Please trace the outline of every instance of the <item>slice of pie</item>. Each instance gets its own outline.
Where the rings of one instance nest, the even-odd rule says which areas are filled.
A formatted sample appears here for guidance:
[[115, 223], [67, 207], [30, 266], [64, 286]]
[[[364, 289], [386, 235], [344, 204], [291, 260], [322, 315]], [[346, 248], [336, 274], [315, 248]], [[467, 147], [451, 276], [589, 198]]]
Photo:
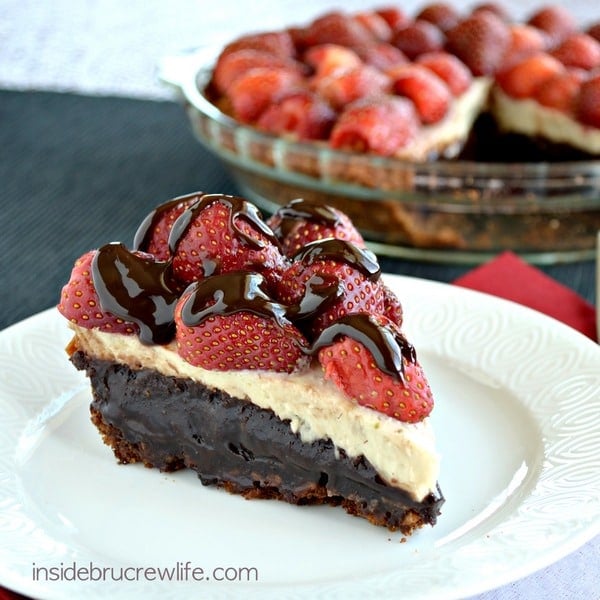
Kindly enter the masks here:
[[93, 392], [92, 420], [121, 463], [141, 463], [167, 472], [187, 467], [195, 470], [204, 485], [215, 485], [248, 498], [273, 498], [296, 504], [339, 504], [349, 513], [407, 535], [426, 524], [434, 525], [444, 500], [437, 484], [440, 467], [429, 416], [433, 406], [432, 394], [415, 351], [402, 332], [402, 305], [380, 277], [379, 264], [347, 217], [336, 209], [294, 201], [265, 222], [254, 205], [239, 197], [198, 193], [168, 201], [149, 214], [137, 231], [132, 250], [116, 242], [88, 252], [76, 262], [57, 309], [68, 319], [75, 334], [67, 349], [74, 365], [88, 374]]

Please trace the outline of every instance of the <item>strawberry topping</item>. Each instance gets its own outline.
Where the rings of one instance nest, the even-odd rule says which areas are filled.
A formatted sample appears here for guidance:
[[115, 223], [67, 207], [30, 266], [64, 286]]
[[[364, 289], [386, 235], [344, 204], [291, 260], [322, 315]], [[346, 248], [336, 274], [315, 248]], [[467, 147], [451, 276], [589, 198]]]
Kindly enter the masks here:
[[[360, 314], [338, 322], [322, 333], [326, 346], [319, 351], [319, 359], [324, 371], [325, 378], [330, 380], [347, 395], [363, 406], [369, 407], [402, 421], [412, 423], [420, 421], [430, 414], [433, 407], [433, 397], [430, 387], [411, 347], [397, 327], [385, 317]], [[317, 340], [316, 345], [320, 344], [322, 340]], [[379, 343], [373, 343], [376, 338]]]

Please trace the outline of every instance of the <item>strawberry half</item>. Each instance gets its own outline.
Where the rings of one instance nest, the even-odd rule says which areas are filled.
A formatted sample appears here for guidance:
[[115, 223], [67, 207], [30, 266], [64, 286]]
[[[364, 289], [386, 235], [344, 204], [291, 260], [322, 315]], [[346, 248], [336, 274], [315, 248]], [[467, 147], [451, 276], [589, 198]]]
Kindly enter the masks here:
[[290, 373], [306, 365], [308, 361], [306, 350], [307, 342], [300, 332], [285, 316], [285, 307], [273, 301], [267, 293], [265, 279], [257, 273], [236, 273], [216, 275], [190, 285], [175, 307], [176, 339], [179, 354], [190, 364], [210, 370], [226, 371], [235, 370], [265, 370]]
[[302, 199], [292, 200], [288, 205], [281, 208], [268, 220], [268, 224], [280, 241], [284, 254], [289, 257], [293, 256], [308, 244], [317, 241], [329, 238], [343, 239], [360, 247], [365, 247], [364, 239], [355, 227], [349, 217], [341, 211], [333, 207], [316, 205], [309, 203]]
[[258, 209], [242, 198], [217, 194], [211, 195], [207, 194], [199, 197], [196, 202], [185, 211], [173, 225], [169, 239], [169, 244], [173, 257], [173, 274], [180, 281], [189, 283], [210, 275], [240, 270], [256, 271], [262, 273], [269, 279], [274, 281], [285, 267], [285, 260], [278, 247], [278, 242], [273, 233], [264, 221]]
[[302, 307], [303, 319], [308, 311], [305, 306], [319, 305], [317, 316], [308, 320], [305, 331], [313, 336], [341, 317], [352, 313], [363, 312], [377, 314], [383, 313], [384, 301], [380, 278], [380, 267], [374, 254], [351, 243], [341, 240], [331, 238], [309, 244], [298, 254], [293, 257], [293, 263], [284, 273], [278, 287], [277, 297], [284, 305]]
[[[404, 422], [411, 423], [419, 422], [429, 415], [434, 405], [432, 392], [412, 347], [405, 339], [397, 326], [383, 316], [372, 316], [363, 314], [342, 320], [323, 332], [324, 342], [329, 344], [319, 350], [319, 360], [323, 368], [325, 378], [330, 380], [346, 395], [361, 405], [371, 408]], [[385, 355], [376, 357], [369, 348], [376, 339], [384, 341]], [[318, 345], [322, 342], [318, 340], [314, 343]]]
[[62, 288], [58, 310], [63, 316], [76, 325], [89, 329], [96, 328], [106, 332], [131, 335], [139, 333], [139, 327], [135, 324], [124, 320], [107, 311], [102, 310], [97, 292], [93, 282], [92, 269], [92, 262], [98, 250], [91, 250], [79, 258], [74, 265], [68, 282]]

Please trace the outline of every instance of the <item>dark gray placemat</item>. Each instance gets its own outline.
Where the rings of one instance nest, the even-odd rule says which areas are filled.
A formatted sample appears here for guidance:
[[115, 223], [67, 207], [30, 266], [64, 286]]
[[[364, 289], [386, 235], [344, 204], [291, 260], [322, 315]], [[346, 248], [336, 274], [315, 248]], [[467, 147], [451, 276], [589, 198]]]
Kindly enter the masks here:
[[[175, 196], [198, 190], [223, 193], [237, 193], [237, 188], [218, 159], [200, 146], [192, 136], [183, 110], [178, 104], [117, 98], [86, 97], [68, 94], [0, 91], [0, 190], [2, 206], [0, 213], [0, 329], [54, 305], [75, 259], [86, 251], [110, 241], [130, 242], [139, 222], [154, 206]], [[448, 282], [465, 272], [469, 267], [414, 262], [381, 258], [382, 270]], [[593, 264], [589, 262], [543, 268], [547, 272], [593, 302]]]

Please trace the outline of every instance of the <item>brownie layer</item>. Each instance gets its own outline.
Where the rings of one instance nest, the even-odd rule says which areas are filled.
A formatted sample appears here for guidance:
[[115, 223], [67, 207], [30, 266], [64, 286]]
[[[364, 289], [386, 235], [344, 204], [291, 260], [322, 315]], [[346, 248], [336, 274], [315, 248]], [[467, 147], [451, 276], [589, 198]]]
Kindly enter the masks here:
[[416, 501], [406, 492], [385, 483], [364, 456], [350, 458], [327, 439], [306, 443], [291, 429], [288, 421], [281, 420], [271, 411], [190, 380], [166, 376], [150, 369], [133, 370], [126, 365], [93, 358], [78, 350], [70, 357], [76, 367], [87, 372], [93, 389], [92, 419], [121, 463], [139, 462], [166, 472], [188, 467], [195, 470], [204, 485], [215, 485], [250, 498], [273, 498], [296, 504], [322, 504], [341, 505], [348, 513], [366, 518], [372, 523], [408, 534], [425, 524], [434, 525], [444, 499], [438, 487], [437, 494], [430, 494], [421, 502]]

